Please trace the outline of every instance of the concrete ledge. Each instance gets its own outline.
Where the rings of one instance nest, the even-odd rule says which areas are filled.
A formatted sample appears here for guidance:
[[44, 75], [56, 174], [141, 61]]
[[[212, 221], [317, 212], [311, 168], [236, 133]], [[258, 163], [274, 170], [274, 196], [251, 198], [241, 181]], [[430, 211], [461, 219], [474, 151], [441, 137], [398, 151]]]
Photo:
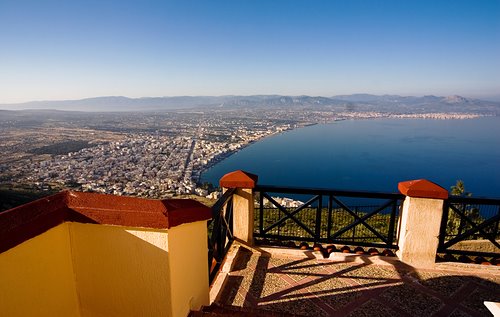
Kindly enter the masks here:
[[256, 252], [260, 253], [265, 256], [284, 256], [292, 258], [301, 259], [318, 259], [323, 260], [325, 259], [320, 251], [306, 250], [301, 250], [297, 249], [280, 247], [276, 246], [277, 247], [271, 246], [261, 246], [257, 247], [253, 247], [251, 252]]
[[493, 302], [485, 301], [484, 304], [493, 315], [495, 317], [500, 317], [500, 303], [496, 302]]
[[241, 247], [238, 243], [233, 243], [227, 254], [223, 264], [222, 265], [219, 272], [210, 286], [209, 295], [209, 304], [211, 304], [215, 301], [217, 301], [222, 289], [225, 287], [228, 275], [231, 271], [235, 263], [234, 261]]

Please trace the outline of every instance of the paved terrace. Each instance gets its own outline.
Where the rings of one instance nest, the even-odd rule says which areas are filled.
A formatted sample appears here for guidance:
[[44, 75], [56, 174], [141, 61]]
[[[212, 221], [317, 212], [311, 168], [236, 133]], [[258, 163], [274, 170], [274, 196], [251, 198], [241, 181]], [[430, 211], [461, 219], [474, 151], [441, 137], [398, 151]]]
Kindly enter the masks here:
[[500, 267], [472, 264], [443, 263], [437, 264], [431, 269], [417, 269], [398, 261], [395, 257], [373, 256], [361, 256], [353, 254], [333, 253], [329, 259], [323, 259], [320, 252], [272, 248], [251, 248], [235, 245], [228, 255], [228, 259], [212, 289], [212, 293], [216, 293], [221, 284], [222, 278], [226, 279], [214, 303], [207, 311], [215, 312], [231, 310], [237, 315], [285, 316], [291, 314], [302, 316], [419, 316], [492, 316], [484, 305], [484, 301], [500, 302]]

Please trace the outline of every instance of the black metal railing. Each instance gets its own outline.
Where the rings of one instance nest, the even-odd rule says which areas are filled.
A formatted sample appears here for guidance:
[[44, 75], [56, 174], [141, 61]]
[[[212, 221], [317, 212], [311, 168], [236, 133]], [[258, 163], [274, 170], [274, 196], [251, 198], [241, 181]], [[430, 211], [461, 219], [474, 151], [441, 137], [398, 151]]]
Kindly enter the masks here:
[[500, 222], [500, 199], [473, 198], [471, 197], [451, 196], [444, 202], [443, 212], [439, 240], [438, 253], [443, 253], [465, 255], [487, 256], [496, 257], [500, 256], [500, 232], [499, 228]]
[[233, 205], [232, 200], [235, 189], [228, 189], [214, 205], [212, 208], [212, 218], [208, 223], [208, 258], [209, 278], [210, 284], [217, 274], [228, 250], [234, 240], [233, 233]]
[[[258, 185], [255, 189], [258, 199], [256, 211], [254, 237], [279, 241], [299, 241], [321, 243], [334, 243], [358, 246], [379, 247], [397, 249], [396, 226], [400, 204], [404, 196], [396, 193], [382, 193], [353, 191], [267, 186]], [[278, 201], [274, 195], [281, 197], [301, 197], [306, 202], [287, 207]]]

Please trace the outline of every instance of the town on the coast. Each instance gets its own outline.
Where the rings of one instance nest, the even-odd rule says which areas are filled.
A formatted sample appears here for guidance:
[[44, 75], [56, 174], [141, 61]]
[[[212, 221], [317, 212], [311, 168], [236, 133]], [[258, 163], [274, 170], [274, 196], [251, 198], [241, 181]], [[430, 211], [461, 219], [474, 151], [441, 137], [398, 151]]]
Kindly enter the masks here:
[[37, 127], [24, 128], [21, 123], [13, 120], [2, 127], [1, 148], [5, 154], [0, 163], [0, 180], [3, 185], [28, 187], [38, 190], [58, 190], [67, 188], [76, 190], [153, 198], [163, 198], [190, 193], [216, 200], [220, 194], [211, 184], [200, 184], [201, 173], [218, 162], [248, 145], [267, 136], [283, 132], [306, 124], [288, 120], [275, 121], [262, 118], [236, 118], [229, 114], [212, 113], [205, 115], [187, 115], [183, 113], [168, 113], [166, 114], [121, 114], [119, 122], [110, 121], [115, 115], [98, 115], [82, 122], [69, 124], [61, 119], [56, 129], [43, 122]]
[[[65, 112], [44, 110], [22, 111], [4, 111], [0, 120], [0, 149], [2, 153], [0, 160], [0, 186], [13, 188], [20, 187], [37, 190], [58, 190], [65, 189], [154, 198], [164, 198], [178, 195], [191, 194], [216, 199], [220, 194], [217, 184], [205, 184], [200, 181], [202, 173], [218, 162], [252, 143], [269, 136], [309, 125], [356, 119], [398, 118], [449, 119], [467, 119], [485, 115], [477, 112], [416, 112], [378, 111], [350, 103], [338, 109], [331, 106], [315, 106], [307, 105], [299, 107], [285, 106], [242, 107], [238, 106], [185, 109], [153, 112]], [[294, 206], [299, 202], [283, 201], [287, 205]]]

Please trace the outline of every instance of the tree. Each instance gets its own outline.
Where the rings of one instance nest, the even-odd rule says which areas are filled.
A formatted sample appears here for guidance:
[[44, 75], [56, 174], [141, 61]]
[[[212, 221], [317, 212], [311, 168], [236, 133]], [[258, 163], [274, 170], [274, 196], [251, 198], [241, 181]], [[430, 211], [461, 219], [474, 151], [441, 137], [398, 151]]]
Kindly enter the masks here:
[[[453, 235], [457, 235], [462, 233], [472, 228], [473, 227], [469, 224], [461, 217], [450, 208], [449, 213], [447, 227], [447, 233]], [[464, 204], [462, 203], [454, 206], [463, 213], [470, 220], [475, 223], [478, 224], [484, 221], [480, 214], [480, 210], [475, 206]], [[467, 197], [471, 197], [472, 193], [466, 191], [464, 183], [462, 180], [457, 180], [456, 185], [451, 186], [451, 194], [455, 196]]]
[[466, 191], [465, 188], [464, 182], [461, 180], [457, 180], [456, 185], [452, 186], [451, 187], [451, 194], [457, 196], [469, 197], [472, 196], [472, 193]]

